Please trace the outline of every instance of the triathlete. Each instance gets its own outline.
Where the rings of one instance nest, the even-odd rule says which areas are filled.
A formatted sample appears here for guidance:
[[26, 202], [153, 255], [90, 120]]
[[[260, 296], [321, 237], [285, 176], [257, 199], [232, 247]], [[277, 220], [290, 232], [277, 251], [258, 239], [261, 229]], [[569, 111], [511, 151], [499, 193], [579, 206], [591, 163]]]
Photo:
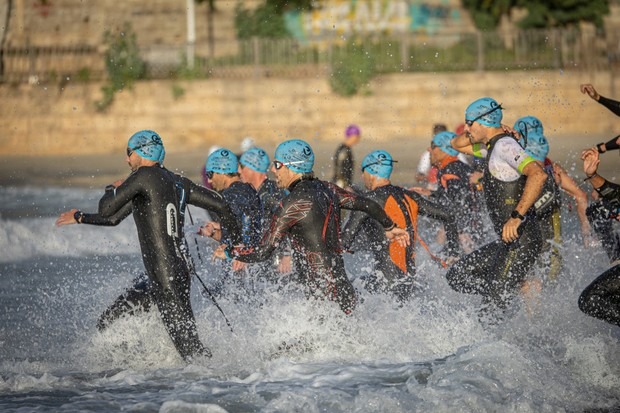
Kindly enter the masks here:
[[[620, 327], [620, 245], [617, 232], [613, 234], [607, 234], [615, 237], [615, 242], [608, 243], [606, 251], [612, 263], [611, 267], [594, 280], [580, 295], [578, 303], [579, 307], [584, 313], [616, 325]], [[582, 155], [584, 171], [592, 186], [607, 203], [609, 211], [608, 221], [620, 220], [620, 185], [610, 182], [598, 175], [597, 170], [600, 161], [597, 149], [593, 148], [584, 151]]]
[[514, 125], [514, 129], [521, 137], [519, 143], [525, 149], [526, 153], [539, 162], [547, 174], [547, 177], [540, 196], [534, 205], [536, 215], [539, 221], [543, 243], [541, 254], [541, 258], [545, 267], [549, 268], [548, 279], [552, 281], [557, 279], [561, 269], [561, 255], [558, 247], [562, 244], [561, 226], [561, 194], [559, 189], [564, 190], [575, 199], [577, 212], [583, 239], [585, 245], [589, 245], [591, 238], [591, 229], [586, 214], [586, 210], [588, 202], [587, 194], [583, 191], [560, 165], [547, 157], [549, 150], [549, 144], [545, 136], [542, 122], [534, 116], [526, 116], [517, 120]]
[[474, 172], [473, 168], [458, 158], [459, 152], [450, 146], [450, 141], [456, 137], [455, 133], [445, 131], [436, 134], [431, 141], [429, 151], [432, 165], [437, 168], [437, 190], [432, 192], [429, 199], [445, 207], [456, 220], [461, 241], [466, 252], [471, 252], [474, 246], [480, 245], [484, 233], [483, 229], [482, 208], [477, 201], [475, 190], [470, 183], [470, 176]]
[[334, 163], [334, 175], [332, 179], [333, 183], [342, 188], [350, 188], [352, 184], [353, 180], [354, 161], [352, 147], [361, 141], [361, 130], [357, 125], [351, 124], [346, 128], [344, 140], [338, 147], [333, 157]]
[[346, 273], [342, 256], [339, 236], [340, 208], [361, 210], [366, 212], [381, 223], [388, 238], [395, 239], [404, 245], [410, 243], [406, 230], [398, 228], [377, 203], [344, 190], [334, 185], [315, 178], [313, 173], [314, 153], [307, 143], [298, 139], [292, 139], [284, 142], [277, 147], [272, 169], [279, 187], [288, 189], [289, 193], [277, 210], [266, 233], [259, 246], [255, 248], [246, 248], [242, 246], [227, 249], [228, 256], [242, 261], [257, 262], [266, 260], [288, 234], [292, 242], [293, 258], [298, 275], [298, 281], [305, 286], [307, 295], [335, 301], [346, 314], [350, 313], [356, 306], [356, 293]]
[[[268, 178], [267, 174], [270, 164], [269, 156], [263, 148], [253, 147], [244, 152], [239, 160], [239, 173], [242, 181], [250, 184], [258, 193], [262, 205], [263, 231], [266, 230], [272, 217], [283, 198], [287, 195], [287, 191], [278, 187], [275, 181]], [[275, 263], [279, 274], [286, 274], [292, 272], [292, 262], [290, 252], [290, 247], [287, 242], [287, 245], [281, 246], [275, 259]]]
[[[255, 246], [259, 242], [262, 235], [262, 206], [259, 196], [251, 184], [242, 182], [240, 178], [238, 159], [233, 152], [225, 148], [221, 148], [210, 154], [206, 162], [205, 171], [213, 189], [220, 193], [235, 215], [241, 232], [242, 243], [247, 246]], [[230, 244], [229, 234], [222, 233], [219, 219], [207, 223], [200, 229], [199, 233], [214, 239], [225, 244]], [[233, 270], [239, 270], [244, 268], [246, 264], [239, 262], [233, 262]]]
[[[369, 191], [363, 195], [377, 202], [400, 228], [406, 229], [411, 240], [419, 239], [417, 228], [418, 214], [439, 220], [447, 226], [448, 240], [446, 254], [451, 257], [458, 257], [458, 240], [457, 229], [454, 217], [445, 209], [426, 200], [416, 193], [391, 184], [390, 178], [395, 162], [390, 154], [383, 150], [376, 150], [367, 155], [362, 162], [362, 172], [364, 185]], [[363, 249], [373, 253], [375, 265], [375, 273], [366, 279], [366, 288], [371, 291], [390, 292], [400, 301], [406, 301], [413, 294], [416, 271], [415, 258], [415, 243], [411, 242], [409, 246], [402, 246], [396, 243], [389, 243], [383, 234], [384, 230], [378, 222], [362, 212], [354, 211], [342, 231], [342, 243], [345, 250], [350, 250], [354, 240], [359, 236], [364, 236]]]
[[[211, 351], [200, 342], [190, 301], [190, 281], [193, 270], [186, 246], [183, 229], [185, 210], [188, 203], [218, 213], [223, 226], [233, 235], [239, 232], [234, 216], [220, 195], [215, 192], [194, 184], [190, 180], [169, 171], [162, 165], [165, 153], [160, 135], [152, 131], [144, 130], [133, 135], [129, 140], [127, 148], [127, 161], [132, 171], [128, 178], [108, 186], [99, 203], [99, 213], [87, 214], [75, 209], [62, 213], [56, 222], [58, 226], [70, 224], [116, 225], [133, 212], [144, 264], [148, 280], [138, 278], [134, 286], [121, 296], [104, 313], [98, 323], [98, 329], [103, 329], [111, 322], [124, 314], [132, 313], [136, 308], [148, 310], [154, 302], [159, 310], [166, 328], [177, 350], [183, 359], [188, 361], [197, 356], [211, 356]], [[239, 238], [233, 236], [231, 241], [239, 243]]]
[[515, 138], [502, 130], [502, 107], [494, 99], [486, 97], [475, 101], [468, 106], [465, 113], [466, 133], [451, 140], [451, 146], [462, 152], [486, 158], [485, 172], [482, 180], [487, 209], [496, 234], [500, 239], [490, 243], [462, 258], [449, 269], [446, 277], [451, 287], [460, 292], [483, 295], [483, 310], [505, 309], [521, 286], [527, 273], [540, 253], [541, 245], [540, 230], [532, 207], [538, 198], [547, 175], [538, 163], [524, 151]]

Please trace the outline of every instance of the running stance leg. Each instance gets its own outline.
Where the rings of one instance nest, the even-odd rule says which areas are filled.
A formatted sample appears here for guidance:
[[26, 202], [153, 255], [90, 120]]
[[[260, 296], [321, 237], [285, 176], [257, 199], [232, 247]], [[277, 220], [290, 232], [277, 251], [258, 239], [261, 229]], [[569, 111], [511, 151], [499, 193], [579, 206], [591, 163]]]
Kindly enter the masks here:
[[99, 331], [105, 330], [112, 322], [125, 315], [133, 315], [142, 311], [149, 311], [152, 305], [151, 288], [150, 280], [144, 274], [136, 278], [132, 287], [129, 288], [112, 303], [101, 315], [97, 323], [97, 327]]
[[175, 347], [181, 356], [186, 361], [190, 361], [192, 357], [197, 356], [212, 357], [211, 351], [203, 345], [198, 336], [194, 314], [191, 307], [189, 281], [186, 286], [179, 286], [173, 289], [158, 289], [158, 292], [153, 295], [163, 320], [166, 329]]
[[599, 201], [588, 206], [586, 213], [592, 228], [601, 241], [602, 245], [608, 256], [611, 262], [620, 259], [620, 235], [613, 230], [613, 221], [610, 217], [611, 212], [611, 208], [606, 201]]
[[581, 311], [591, 316], [619, 326], [620, 326], [620, 264], [618, 264], [603, 273], [588, 286], [582, 293], [579, 298], [578, 304]]

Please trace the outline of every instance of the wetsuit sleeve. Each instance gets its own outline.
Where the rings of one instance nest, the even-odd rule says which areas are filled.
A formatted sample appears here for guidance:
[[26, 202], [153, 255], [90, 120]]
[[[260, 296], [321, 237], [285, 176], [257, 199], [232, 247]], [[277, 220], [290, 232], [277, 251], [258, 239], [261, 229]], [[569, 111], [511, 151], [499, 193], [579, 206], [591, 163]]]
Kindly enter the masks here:
[[339, 199], [340, 207], [345, 209], [361, 211], [366, 213], [371, 217], [379, 222], [387, 232], [396, 226], [381, 206], [376, 202], [370, 199], [342, 189], [333, 184], [329, 184], [331, 190], [335, 192]]
[[602, 105], [609, 109], [611, 112], [618, 116], [620, 116], [620, 102], [615, 100], [610, 99], [602, 96], [600, 96], [598, 102]]
[[229, 240], [233, 245], [241, 243], [241, 232], [237, 221], [229, 206], [221, 195], [215, 191], [191, 183], [188, 199], [188, 203], [210, 211], [215, 212], [220, 220], [220, 224], [222, 225], [223, 239]]
[[81, 224], [85, 224], [101, 226], [116, 226], [128, 216], [132, 213], [132, 202], [126, 204], [116, 213], [109, 217], [103, 217], [97, 213], [92, 214], [88, 213], [84, 213], [82, 216]]
[[118, 213], [126, 204], [130, 203], [136, 196], [142, 192], [142, 186], [140, 182], [145, 173], [139, 169], [130, 175], [122, 184], [115, 188], [113, 187], [106, 189], [105, 193], [99, 203], [99, 214], [101, 217], [108, 218]]
[[303, 218], [305, 214], [312, 206], [310, 201], [301, 199], [286, 203], [277, 208], [273, 216], [269, 226], [258, 246], [254, 247], [248, 246], [237, 246], [227, 248], [227, 254], [232, 258], [244, 262], [259, 262], [264, 261], [270, 257], [273, 252], [284, 240], [291, 227]]
[[599, 195], [604, 199], [610, 202], [620, 208], [620, 185], [605, 180], [605, 183], [600, 187], [595, 189]]
[[342, 246], [345, 250], [349, 250], [353, 242], [361, 228], [365, 220], [368, 219], [367, 215], [359, 211], [352, 211], [349, 218], [342, 231], [341, 238], [341, 242]]
[[417, 193], [413, 191], [405, 190], [405, 193], [415, 201], [418, 205], [418, 213], [424, 216], [441, 221], [444, 225], [446, 231], [448, 255], [457, 256], [459, 251], [458, 232], [458, 227], [456, 221], [456, 217], [448, 211], [448, 209], [438, 204], [429, 201], [425, 199]]

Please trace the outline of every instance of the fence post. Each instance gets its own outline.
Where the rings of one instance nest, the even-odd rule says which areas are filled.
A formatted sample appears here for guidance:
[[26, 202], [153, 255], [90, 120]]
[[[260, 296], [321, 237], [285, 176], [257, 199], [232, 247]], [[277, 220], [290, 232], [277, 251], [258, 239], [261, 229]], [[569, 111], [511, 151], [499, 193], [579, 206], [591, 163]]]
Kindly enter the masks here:
[[478, 54], [477, 59], [477, 71], [481, 72], [484, 71], [484, 51], [485, 53], [484, 47], [483, 34], [479, 31], [477, 31], [477, 50]]
[[259, 40], [256, 36], [252, 38], [253, 49], [254, 61], [253, 59], [254, 65], [254, 71], [253, 69], [254, 78], [258, 78], [260, 75], [260, 49]]
[[407, 72], [409, 68], [408, 44], [408, 37], [405, 33], [401, 37], [401, 59], [402, 71]]

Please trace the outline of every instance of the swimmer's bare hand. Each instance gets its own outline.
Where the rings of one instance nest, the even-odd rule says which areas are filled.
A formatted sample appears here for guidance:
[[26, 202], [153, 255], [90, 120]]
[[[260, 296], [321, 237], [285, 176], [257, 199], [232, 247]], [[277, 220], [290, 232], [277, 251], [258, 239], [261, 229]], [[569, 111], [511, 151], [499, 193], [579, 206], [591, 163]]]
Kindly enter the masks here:
[[420, 187], [410, 187], [409, 190], [417, 193], [423, 196], [430, 196], [432, 191], [426, 188]]
[[583, 84], [579, 86], [582, 93], [587, 94], [594, 100], [597, 101], [600, 99], [600, 96], [593, 86], [592, 84]]
[[583, 151], [581, 157], [582, 160], [584, 161], [583, 166], [584, 173], [588, 176], [592, 176], [597, 173], [598, 166], [600, 163], [599, 155], [598, 151], [594, 148], [590, 148]]
[[410, 237], [407, 231], [397, 227], [395, 227], [389, 231], [386, 231], [386, 237], [390, 240], [396, 242], [403, 247], [410, 245]]
[[214, 251], [212, 257], [213, 260], [220, 259], [227, 259], [226, 252], [225, 254], [226, 245], [224, 244], [220, 244]]
[[292, 272], [292, 258], [289, 254], [289, 256], [282, 256], [278, 265], [278, 272], [281, 274], [287, 274], [291, 272]]
[[512, 135], [516, 137], [517, 140], [520, 140], [522, 137], [520, 133], [517, 130], [510, 126], [509, 125], [501, 124], [501, 127], [504, 132]]
[[220, 224], [216, 222], [211, 221], [206, 223], [206, 225], [199, 227], [198, 234], [205, 236], [210, 237], [218, 241], [221, 241], [222, 234], [221, 232], [221, 228]]
[[519, 238], [518, 229], [522, 222], [519, 218], [510, 218], [505, 224], [502, 230], [502, 240], [506, 243], [511, 243]]
[[246, 268], [247, 264], [246, 263], [235, 259], [235, 260], [232, 261], [232, 270], [235, 271], [240, 271]]
[[78, 210], [75, 208], [68, 211], [61, 213], [57, 220], [56, 219], [55, 225], [59, 227], [61, 226], [75, 224], [77, 223], [74, 216], [75, 214]]
[[116, 188], [117, 188], [121, 185], [123, 184], [124, 180], [125, 179], [120, 179], [116, 181], [111, 184], [113, 186]]

